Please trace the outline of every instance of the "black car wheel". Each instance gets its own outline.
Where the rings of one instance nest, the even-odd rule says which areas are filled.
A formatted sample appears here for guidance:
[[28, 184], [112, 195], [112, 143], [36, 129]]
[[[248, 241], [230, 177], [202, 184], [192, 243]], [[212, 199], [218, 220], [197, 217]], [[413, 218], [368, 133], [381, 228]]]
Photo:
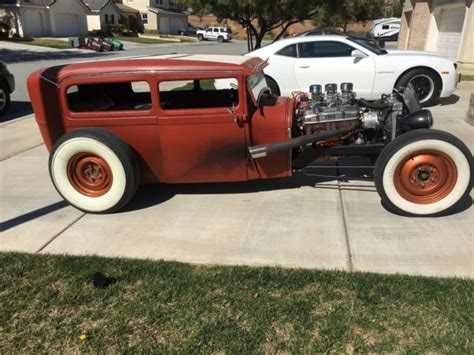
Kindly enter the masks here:
[[0, 114], [1, 114], [7, 111], [9, 107], [10, 103], [10, 93], [7, 86], [4, 83], [0, 82]]
[[268, 76], [265, 76], [268, 88], [270, 89], [271, 93], [277, 96], [280, 96], [280, 90], [275, 80]]
[[439, 98], [441, 91], [441, 80], [432, 71], [422, 68], [414, 69], [409, 71], [400, 78], [396, 85], [397, 90], [404, 87], [408, 87], [413, 90], [419, 101], [422, 106], [430, 106], [436, 104]]

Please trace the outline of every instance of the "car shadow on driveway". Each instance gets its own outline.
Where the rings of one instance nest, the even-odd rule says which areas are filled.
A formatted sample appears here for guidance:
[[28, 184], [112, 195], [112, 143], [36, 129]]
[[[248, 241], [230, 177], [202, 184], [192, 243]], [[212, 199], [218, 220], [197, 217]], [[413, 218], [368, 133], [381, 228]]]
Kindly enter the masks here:
[[8, 122], [17, 118], [32, 114], [33, 112], [32, 107], [30, 102], [22, 101], [11, 101], [10, 106], [10, 107], [6, 113], [0, 116], [0, 123]]
[[[167, 201], [177, 195], [198, 195], [227, 194], [240, 194], [289, 189], [295, 189], [303, 187], [309, 187], [325, 189], [333, 189], [338, 190], [339, 188], [333, 177], [326, 178], [310, 176], [302, 174], [297, 174], [289, 178], [285, 178], [262, 180], [255, 180], [243, 182], [225, 183], [180, 184], [156, 184], [144, 185], [140, 187], [132, 201], [123, 209], [118, 213], [133, 211], [147, 208]], [[375, 192], [374, 187], [367, 184], [361, 185], [348, 185], [342, 188], [355, 189], [362, 191]], [[329, 182], [333, 184], [324, 184]]]
[[457, 103], [460, 100], [460, 96], [456, 95], [457, 94], [453, 94], [446, 98], [441, 98], [439, 101], [439, 105], [442, 106], [453, 105]]

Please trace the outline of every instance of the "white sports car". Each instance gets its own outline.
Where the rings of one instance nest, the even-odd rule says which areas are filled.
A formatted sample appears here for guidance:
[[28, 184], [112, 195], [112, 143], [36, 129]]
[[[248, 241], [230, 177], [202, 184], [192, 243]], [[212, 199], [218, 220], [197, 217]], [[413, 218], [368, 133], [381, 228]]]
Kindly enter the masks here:
[[458, 80], [455, 63], [442, 55], [430, 52], [399, 50], [384, 50], [366, 41], [351, 37], [335, 36], [319, 36], [297, 37], [281, 40], [252, 52], [246, 55], [268, 59], [269, 65], [264, 70], [269, 88], [276, 94], [290, 96], [291, 92], [299, 90], [308, 91], [309, 85], [334, 83], [339, 86], [342, 82], [353, 82], [354, 90], [361, 97], [368, 99], [379, 99], [382, 94], [390, 94], [394, 88], [411, 87], [417, 96], [421, 104], [426, 106], [436, 103], [439, 98], [450, 96], [456, 88]]

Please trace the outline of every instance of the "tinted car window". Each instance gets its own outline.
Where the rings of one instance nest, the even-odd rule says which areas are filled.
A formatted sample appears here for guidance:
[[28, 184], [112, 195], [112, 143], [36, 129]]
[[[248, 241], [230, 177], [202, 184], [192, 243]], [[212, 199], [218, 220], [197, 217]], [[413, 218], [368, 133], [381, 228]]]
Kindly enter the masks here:
[[174, 109], [193, 109], [216, 108], [227, 108], [238, 105], [239, 98], [238, 91], [238, 81], [234, 78], [218, 78], [214, 79], [165, 81], [159, 83], [160, 107], [165, 110]]
[[316, 30], [314, 31], [308, 32], [307, 35], [322, 35], [323, 33], [323, 31], [321, 30]]
[[68, 88], [66, 93], [69, 109], [73, 112], [87, 112], [110, 111], [137, 110], [149, 110], [151, 107], [151, 97], [149, 83], [142, 81], [136, 81], [134, 82], [121, 82], [94, 84], [85, 84], [75, 85]]
[[294, 44], [285, 47], [276, 53], [278, 55], [290, 57], [297, 57], [297, 54], [296, 45]]
[[343, 43], [338, 42], [324, 41], [318, 42], [307, 42], [299, 44], [299, 57], [308, 58], [313, 58], [336, 57], [343, 57], [350, 56], [354, 48], [350, 46]]

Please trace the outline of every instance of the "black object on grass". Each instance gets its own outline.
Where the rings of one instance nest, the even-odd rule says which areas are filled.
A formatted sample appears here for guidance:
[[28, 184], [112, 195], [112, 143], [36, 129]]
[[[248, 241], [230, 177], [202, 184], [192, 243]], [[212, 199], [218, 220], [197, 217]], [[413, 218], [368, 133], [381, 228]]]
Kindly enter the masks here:
[[92, 284], [95, 288], [101, 288], [101, 289], [105, 288], [114, 283], [118, 280], [112, 277], [108, 277], [99, 272], [96, 272], [92, 278], [91, 280]]

